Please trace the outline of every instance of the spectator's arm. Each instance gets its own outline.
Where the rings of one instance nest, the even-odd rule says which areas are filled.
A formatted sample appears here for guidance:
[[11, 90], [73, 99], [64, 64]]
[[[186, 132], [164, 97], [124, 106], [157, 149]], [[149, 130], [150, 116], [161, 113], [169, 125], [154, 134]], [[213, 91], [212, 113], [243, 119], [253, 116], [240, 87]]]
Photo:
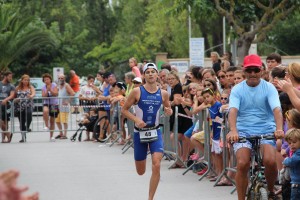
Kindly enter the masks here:
[[283, 166], [284, 165], [288, 167], [290, 167], [292, 164], [292, 159], [290, 158], [285, 158], [283, 162]]
[[32, 86], [30, 87], [31, 95], [29, 95], [29, 99], [30, 97], [32, 100], [33, 96], [34, 98], [36, 94], [35, 88]]
[[52, 96], [58, 96], [58, 89], [56, 85], [52, 90], [52, 88], [49, 90]]
[[2, 101], [2, 105], [4, 105], [9, 101], [14, 99], [16, 94], [15, 95], [15, 90], [13, 90], [11, 91], [9, 96], [3, 100]]
[[67, 92], [69, 95], [70, 96], [74, 96], [75, 94], [75, 93], [72, 88], [71, 88], [69, 84], [66, 84], [66, 88]]

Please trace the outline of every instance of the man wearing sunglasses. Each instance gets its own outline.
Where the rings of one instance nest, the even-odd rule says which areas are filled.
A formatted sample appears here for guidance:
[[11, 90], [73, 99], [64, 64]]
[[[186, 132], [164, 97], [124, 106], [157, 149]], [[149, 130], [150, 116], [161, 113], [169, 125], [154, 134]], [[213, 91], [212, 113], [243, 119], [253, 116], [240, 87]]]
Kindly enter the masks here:
[[[275, 134], [275, 138], [282, 138], [284, 134], [282, 130], [282, 118], [281, 107], [277, 90], [273, 85], [261, 78], [261, 69], [262, 63], [260, 57], [257, 55], [252, 54], [244, 58], [243, 68], [246, 76], [246, 80], [235, 86], [231, 92], [229, 104], [229, 117], [230, 131], [227, 136], [227, 142], [235, 142], [233, 145], [236, 155], [237, 161], [237, 165], [236, 184], [239, 200], [245, 199], [246, 190], [248, 185], [248, 179], [247, 175], [249, 171], [251, 150], [252, 146], [250, 142], [242, 143], [238, 143], [239, 136], [248, 137], [246, 136], [268, 135]], [[277, 169], [275, 155], [276, 151], [275, 147], [276, 143], [272, 140], [262, 140], [261, 142], [263, 157], [263, 161], [265, 168], [265, 175], [267, 182], [269, 193], [269, 199], [275, 199], [275, 195], [273, 191], [275, 182], [277, 177]]]

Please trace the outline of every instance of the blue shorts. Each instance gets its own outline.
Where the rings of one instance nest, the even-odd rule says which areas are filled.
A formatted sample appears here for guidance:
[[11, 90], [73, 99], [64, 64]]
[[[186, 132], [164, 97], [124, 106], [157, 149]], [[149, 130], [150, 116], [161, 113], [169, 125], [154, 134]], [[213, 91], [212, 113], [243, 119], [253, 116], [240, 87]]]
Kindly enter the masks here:
[[76, 91], [73, 97], [75, 98], [72, 98], [71, 105], [72, 106], [78, 106], [79, 104], [79, 92], [80, 94], [79, 90], [77, 93]]
[[195, 124], [191, 126], [184, 134], [184, 136], [185, 136], [189, 138], [191, 138], [195, 125]]
[[[245, 148], [252, 149], [252, 144], [248, 140], [244, 143], [234, 143], [233, 146], [235, 153], [241, 148]], [[261, 142], [262, 146], [264, 144], [268, 144], [273, 146], [275, 149], [276, 145], [276, 140], [268, 140], [262, 139]], [[257, 134], [249, 134], [241, 132], [239, 134], [240, 137], [247, 137], [255, 135], [254, 136]], [[267, 135], [271, 135], [274, 133], [266, 133], [268, 134], [264, 134]], [[256, 135], [260, 135], [262, 134], [258, 134]]]
[[151, 154], [158, 152], [163, 153], [164, 151], [163, 146], [163, 142], [162, 135], [160, 129], [157, 129], [158, 136], [158, 140], [157, 140], [153, 142], [145, 143], [141, 143], [140, 140], [140, 136], [138, 132], [135, 132], [134, 135], [134, 157], [136, 161], [140, 161], [145, 160], [147, 156], [148, 148], [149, 147]]

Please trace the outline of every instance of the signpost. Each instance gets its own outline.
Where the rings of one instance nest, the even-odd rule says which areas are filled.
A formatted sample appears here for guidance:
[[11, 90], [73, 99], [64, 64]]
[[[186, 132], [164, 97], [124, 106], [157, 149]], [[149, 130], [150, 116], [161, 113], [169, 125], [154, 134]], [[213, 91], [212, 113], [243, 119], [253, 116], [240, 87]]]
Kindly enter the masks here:
[[200, 66], [204, 67], [204, 51], [205, 53], [204, 44], [204, 38], [190, 38], [190, 49], [189, 47], [190, 66]]
[[64, 74], [64, 68], [62, 68], [56, 67], [58, 68], [53, 68], [53, 81], [57, 83], [58, 81], [58, 77], [60, 74]]

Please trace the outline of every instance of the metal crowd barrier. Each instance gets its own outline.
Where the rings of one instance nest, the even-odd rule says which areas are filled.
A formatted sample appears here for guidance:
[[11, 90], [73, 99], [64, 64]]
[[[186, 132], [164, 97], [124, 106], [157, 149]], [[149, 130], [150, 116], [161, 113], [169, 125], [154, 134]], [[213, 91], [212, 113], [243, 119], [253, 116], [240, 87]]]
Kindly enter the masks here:
[[223, 117], [225, 126], [223, 128], [222, 126], [223, 148], [223, 170], [222, 172], [217, 179], [214, 185], [214, 186], [218, 186], [217, 185], [223, 176], [228, 180], [234, 185], [235, 185], [235, 181], [231, 179], [231, 178], [227, 176], [227, 172], [236, 172], [236, 169], [231, 167], [226, 167], [229, 166], [229, 162], [230, 162], [230, 166], [235, 166], [235, 164], [234, 159], [229, 159], [231, 158], [229, 157], [236, 158], [232, 155], [234, 155], [233, 148], [229, 148], [230, 152], [230, 157], [229, 156], [227, 150], [227, 146], [226, 135], [227, 135], [229, 131], [228, 116], [228, 111], [227, 111], [223, 113]]
[[[68, 119], [68, 126], [67, 131], [77, 131], [79, 127], [78, 123], [83, 118], [82, 114], [84, 113], [83, 110], [85, 108], [97, 108], [105, 106], [100, 104], [96, 100], [95, 105], [85, 105], [71, 106], [70, 104], [73, 98], [79, 98], [77, 97], [36, 97], [31, 100], [26, 98], [16, 98], [9, 104], [0, 107], [0, 112], [3, 116], [5, 121], [9, 121], [9, 127], [7, 131], [3, 131], [0, 128], [0, 132], [22, 133], [23, 138], [26, 132], [56, 132], [65, 131], [62, 125], [62, 130], [58, 129], [54, 118], [54, 128], [50, 130], [44, 129], [43, 109], [44, 105], [44, 101], [55, 101], [51, 103], [55, 106], [54, 113], [51, 113], [55, 116], [58, 114], [56, 108], [59, 108], [59, 112], [67, 113]], [[27, 109], [31, 107], [25, 106], [26, 108], [20, 112], [17, 112], [17, 107], [22, 107], [22, 104], [25, 104], [29, 101], [33, 101], [34, 105], [31, 109]], [[72, 108], [79, 108], [80, 112], [75, 114], [71, 114]], [[65, 105], [59, 104], [64, 101], [70, 102]], [[47, 103], [49, 109], [49, 113], [52, 104]], [[48, 112], [49, 122], [49, 129], [50, 129], [50, 117]]]
[[[168, 127], [164, 127], [164, 144], [166, 141], [167, 145], [164, 145], [164, 148], [168, 147], [168, 150], [166, 150], [165, 148], [164, 153], [169, 156], [170, 154], [174, 160], [174, 162], [167, 168], [171, 169], [176, 163], [181, 163], [184, 167], [185, 165], [185, 164], [182, 160], [179, 155], [178, 148], [178, 108], [176, 105], [175, 110], [175, 118], [173, 130], [174, 137], [174, 141], [171, 141], [170, 136], [169, 125]], [[163, 125], [169, 124], [169, 123], [170, 122], [166, 123]], [[173, 147], [173, 148], [171, 147], [172, 145]]]
[[[117, 110], [115, 114], [115, 112], [114, 107], [110, 115], [110, 123], [111, 131], [106, 141], [106, 145], [107, 144], [110, 142], [109, 146], [111, 147], [118, 141], [122, 138], [121, 117], [121, 107], [119, 103], [118, 101], [115, 106], [117, 106]], [[114, 116], [117, 115], [117, 117], [118, 123], [117, 121], [117, 126], [116, 130], [113, 130], [113, 126], [115, 122]]]
[[[134, 148], [134, 141], [133, 143], [134, 135], [134, 122], [131, 120], [127, 119], [127, 130], [128, 134], [130, 137], [130, 139], [128, 139], [122, 148], [122, 154], [126, 153], [130, 148]], [[129, 110], [129, 112], [134, 113], [133, 108], [132, 106]]]
[[[6, 121], [6, 130], [2, 130], [2, 127], [0, 127], [0, 134], [3, 141], [4, 139], [2, 134], [9, 133], [13, 133], [11, 129], [13, 127], [13, 123], [11, 119], [14, 116], [11, 116], [12, 112], [11, 102], [10, 101], [8, 102], [4, 105], [2, 105], [2, 100], [0, 100], [0, 119], [4, 124]], [[8, 139], [9, 140], [12, 138]]]
[[[204, 114], [204, 111], [200, 111], [198, 114], [194, 115], [195, 120], [196, 119], [194, 123], [196, 124], [197, 120], [199, 125], [198, 129], [199, 131], [203, 131]], [[194, 167], [194, 166], [199, 164], [200, 165], [204, 168], [205, 167], [202, 163], [202, 161], [200, 161], [194, 160], [196, 161], [192, 161], [194, 162], [188, 167], [187, 168], [183, 173], [182, 175], [184, 175]]]
[[207, 171], [199, 178], [199, 182], [200, 181], [205, 177], [211, 172], [215, 174], [216, 174], [212, 166], [211, 157], [210, 139], [210, 133], [211, 131], [209, 121], [209, 110], [207, 109], [205, 109], [203, 113], [204, 125], [204, 160], [200, 162], [202, 163], [206, 165], [207, 165]]

